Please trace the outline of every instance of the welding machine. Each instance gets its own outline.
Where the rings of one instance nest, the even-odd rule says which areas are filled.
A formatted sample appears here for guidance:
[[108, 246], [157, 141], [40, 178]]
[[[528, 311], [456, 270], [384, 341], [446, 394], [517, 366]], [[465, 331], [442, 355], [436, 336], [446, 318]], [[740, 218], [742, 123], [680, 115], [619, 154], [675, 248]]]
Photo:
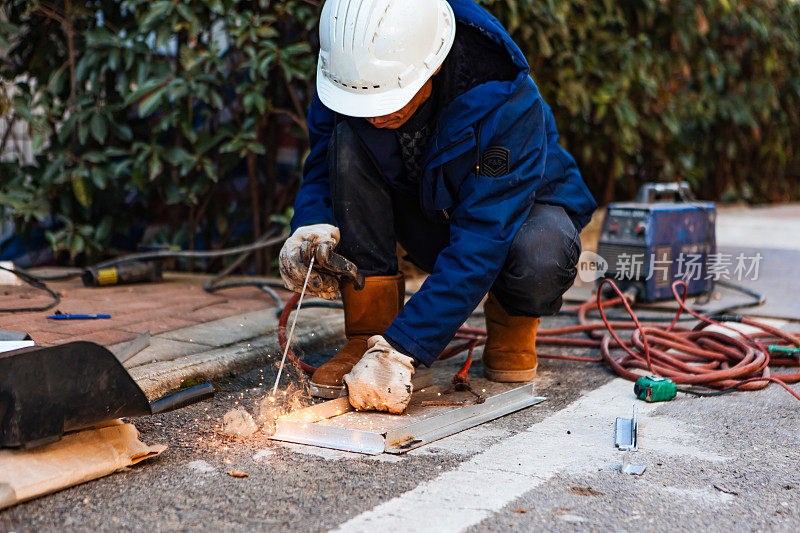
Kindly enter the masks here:
[[685, 280], [688, 286], [688, 295], [697, 295], [709, 292], [713, 287], [713, 280], [708, 277], [709, 257], [716, 253], [715, 225], [716, 219], [715, 203], [696, 201], [687, 182], [673, 183], [647, 183], [641, 187], [634, 202], [610, 203], [602, 228], [597, 252], [607, 263], [606, 278], [610, 278], [624, 291], [632, 287], [638, 290], [637, 300], [647, 302], [673, 298], [672, 285], [675, 280]]

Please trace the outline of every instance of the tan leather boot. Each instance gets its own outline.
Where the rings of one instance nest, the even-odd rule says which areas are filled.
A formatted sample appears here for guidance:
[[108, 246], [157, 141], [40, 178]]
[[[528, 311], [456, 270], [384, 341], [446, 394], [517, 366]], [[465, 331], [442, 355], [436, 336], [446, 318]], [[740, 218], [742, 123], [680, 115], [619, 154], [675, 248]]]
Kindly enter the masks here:
[[484, 307], [485, 318], [488, 336], [482, 358], [485, 377], [495, 382], [520, 382], [533, 380], [536, 376], [538, 363], [535, 347], [536, 334], [540, 320], [536, 318], [509, 315], [490, 293]]
[[345, 332], [348, 342], [335, 356], [316, 370], [312, 376], [309, 389], [312, 395], [323, 398], [337, 398], [344, 394], [343, 378], [361, 358], [367, 350], [367, 341], [371, 336], [383, 334], [403, 308], [405, 285], [403, 274], [392, 276], [372, 276], [365, 278], [365, 288], [357, 292], [350, 281], [341, 282], [341, 289], [345, 318]]

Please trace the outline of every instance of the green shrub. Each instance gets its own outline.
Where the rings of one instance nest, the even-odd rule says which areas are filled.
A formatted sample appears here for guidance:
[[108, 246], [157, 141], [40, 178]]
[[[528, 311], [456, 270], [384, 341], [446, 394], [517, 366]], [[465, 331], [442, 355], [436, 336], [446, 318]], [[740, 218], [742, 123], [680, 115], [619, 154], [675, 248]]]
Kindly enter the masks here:
[[[311, 0], [58, 0], [11, 0], [0, 18], [0, 80], [0, 114], [27, 123], [37, 154], [34, 164], [0, 161], [0, 206], [8, 206], [22, 229], [55, 213], [63, 223], [50, 237], [55, 248], [83, 261], [108, 252], [114, 235], [129, 232], [134, 220], [163, 223], [171, 243], [193, 243], [198, 229], [205, 233], [204, 241], [225, 244], [232, 233], [231, 222], [245, 220], [258, 236], [271, 216], [287, 209], [297, 185], [300, 167], [292, 169], [289, 183], [280, 183], [276, 161], [279, 142], [287, 133], [299, 139], [301, 153], [306, 148], [304, 113], [313, 90], [316, 22], [319, 2]], [[630, 197], [642, 181], [688, 179], [702, 197], [776, 202], [800, 197], [800, 3], [777, 0], [481, 0], [509, 29], [531, 63], [534, 78], [554, 110], [564, 144], [574, 155], [599, 201]], [[246, 187], [232, 183], [237, 175], [246, 176]]]
[[[180, 0], [95, 0], [90, 2], [14, 0], [7, 9], [8, 22], [0, 27], [0, 41], [10, 46], [1, 65], [0, 78], [16, 81], [7, 87], [2, 114], [27, 122], [38, 154], [34, 164], [1, 163], [0, 205], [11, 206], [15, 219], [24, 225], [55, 212], [64, 223], [61, 230], [49, 234], [55, 249], [68, 250], [73, 258], [107, 251], [114, 233], [125, 234], [133, 220], [163, 223], [172, 242], [192, 244], [198, 228], [206, 228], [208, 235], [231, 235], [230, 222], [248, 215], [257, 235], [263, 231], [270, 214], [285, 209], [291, 198], [276, 203], [276, 152], [287, 123], [293, 124], [293, 136], [304, 139], [306, 101], [313, 85], [308, 75], [317, 61], [309, 43], [309, 30], [316, 27], [317, 8], [304, 1]], [[247, 176], [247, 187], [230, 183], [235, 175]]]
[[688, 179], [701, 197], [720, 200], [723, 196], [754, 201], [783, 201], [800, 198], [800, 3], [777, 0], [549, 0], [482, 0], [483, 4], [504, 22], [529, 59], [535, 80], [555, 113], [562, 140], [578, 160], [586, 180], [600, 202], [632, 197], [641, 182]]

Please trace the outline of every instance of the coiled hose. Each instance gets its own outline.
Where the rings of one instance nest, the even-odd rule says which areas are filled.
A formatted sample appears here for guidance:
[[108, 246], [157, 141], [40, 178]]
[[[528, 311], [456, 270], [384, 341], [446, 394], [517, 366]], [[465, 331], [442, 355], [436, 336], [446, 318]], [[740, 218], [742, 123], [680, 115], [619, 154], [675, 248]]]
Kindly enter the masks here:
[[[746, 317], [737, 315], [705, 316], [687, 307], [686, 302], [687, 285], [682, 281], [675, 282], [671, 288], [679, 307], [670, 324], [642, 324], [631, 307], [632, 295], [624, 294], [612, 280], [605, 279], [598, 288], [596, 297], [576, 306], [565, 308], [567, 312], [576, 312], [578, 323], [570, 326], [538, 330], [536, 345], [599, 349], [598, 357], [589, 357], [542, 353], [537, 350], [539, 358], [604, 363], [620, 377], [634, 381], [643, 375], [641, 371], [669, 378], [680, 385], [702, 386], [723, 391], [763, 389], [771, 383], [777, 383], [800, 401], [800, 395], [787, 384], [800, 382], [800, 371], [782, 374], [773, 373], [770, 366], [799, 367], [800, 363], [796, 358], [772, 358], [768, 349], [769, 344], [800, 347], [800, 337]], [[454, 379], [465, 379], [471, 363], [473, 350], [486, 342], [487, 330], [463, 326], [454, 336], [460, 342], [446, 349], [438, 359], [445, 360], [467, 351], [467, 359]], [[300, 296], [295, 294], [285, 305], [280, 316], [278, 331], [280, 346], [286, 351], [286, 323]], [[621, 305], [632, 319], [610, 321], [606, 315], [606, 309]], [[286, 357], [309, 375], [317, 369], [301, 360], [289, 349]], [[757, 333], [745, 334], [721, 322], [738, 322], [759, 329]], [[676, 326], [685, 312], [700, 322], [693, 328]], [[595, 309], [600, 313], [601, 322], [588, 322], [587, 313]], [[607, 285], [617, 296], [603, 301], [603, 289]], [[706, 329], [713, 325], [731, 331], [733, 335]], [[632, 331], [630, 338], [623, 340], [618, 332], [624, 330]], [[690, 394], [705, 395], [695, 390], [682, 390]], [[587, 338], [566, 337], [583, 333]]]

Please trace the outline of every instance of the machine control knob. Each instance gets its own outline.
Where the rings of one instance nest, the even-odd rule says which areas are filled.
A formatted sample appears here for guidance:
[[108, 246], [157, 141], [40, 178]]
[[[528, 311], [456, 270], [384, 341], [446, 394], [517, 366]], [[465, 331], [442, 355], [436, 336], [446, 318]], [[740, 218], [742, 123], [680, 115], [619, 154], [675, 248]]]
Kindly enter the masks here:
[[646, 223], [641, 221], [636, 224], [634, 228], [634, 232], [638, 235], [642, 235], [646, 232], [647, 227]]

